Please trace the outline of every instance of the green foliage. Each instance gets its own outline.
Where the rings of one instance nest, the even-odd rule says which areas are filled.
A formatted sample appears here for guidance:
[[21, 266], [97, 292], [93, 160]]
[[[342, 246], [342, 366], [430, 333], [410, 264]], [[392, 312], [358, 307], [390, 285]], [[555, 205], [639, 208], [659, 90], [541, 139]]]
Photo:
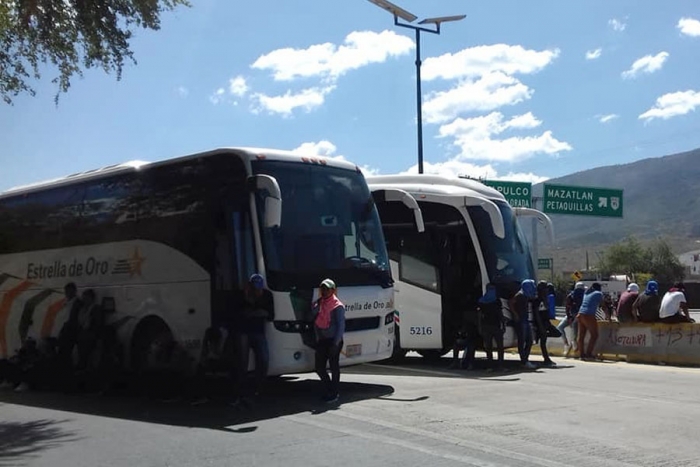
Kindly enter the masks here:
[[610, 246], [603, 254], [599, 261], [598, 268], [602, 275], [619, 274], [624, 274], [635, 278], [640, 287], [652, 277], [662, 283], [671, 283], [678, 280], [682, 280], [684, 276], [684, 268], [666, 241], [662, 239], [655, 239], [649, 246], [644, 246], [633, 237], [628, 237], [622, 241]]
[[58, 85], [56, 101], [61, 93], [69, 89], [72, 76], [82, 76], [82, 69], [101, 68], [107, 73], [114, 73], [119, 80], [126, 60], [135, 62], [129, 43], [135, 27], [158, 30], [160, 26], [160, 14], [182, 5], [189, 6], [188, 0], [1, 0], [0, 5], [0, 95], [6, 103], [11, 104], [12, 98], [21, 93], [36, 94], [27, 80], [40, 78], [39, 67], [44, 64], [50, 64], [58, 68], [58, 76], [51, 81]]

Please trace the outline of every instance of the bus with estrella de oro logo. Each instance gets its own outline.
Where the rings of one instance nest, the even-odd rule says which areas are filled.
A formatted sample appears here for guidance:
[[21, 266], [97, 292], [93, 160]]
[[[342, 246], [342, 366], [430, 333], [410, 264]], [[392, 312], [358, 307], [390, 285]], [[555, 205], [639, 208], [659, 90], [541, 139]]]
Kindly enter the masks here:
[[[536, 278], [528, 242], [518, 223], [518, 217], [535, 217], [547, 230], [553, 243], [553, 226], [548, 216], [534, 209], [511, 206], [500, 192], [477, 180], [422, 174], [418, 175], [380, 175], [367, 178], [381, 217], [395, 283], [396, 333], [393, 357], [399, 358], [412, 349], [427, 358], [439, 358], [453, 347], [458, 332], [477, 305], [489, 282], [495, 284], [502, 302], [505, 318], [511, 318], [508, 301], [518, 290], [522, 280]], [[518, 345], [513, 326], [506, 326], [504, 345], [509, 348]], [[402, 198], [409, 198], [418, 204], [393, 202]], [[418, 229], [416, 220], [419, 216], [421, 222]]]
[[146, 371], [159, 344], [177, 342], [194, 365], [199, 360], [205, 332], [215, 322], [230, 322], [242, 297], [244, 284], [253, 273], [262, 273], [273, 296], [275, 318], [266, 328], [270, 354], [269, 375], [311, 371], [314, 367], [312, 302], [318, 297], [317, 287], [324, 278], [331, 277], [338, 285], [338, 296], [346, 305], [346, 330], [340, 364], [347, 365], [384, 359], [392, 353], [394, 325], [393, 284], [383, 233], [374, 202], [360, 168], [348, 162], [267, 149], [235, 148], [210, 151], [155, 163], [131, 162], [84, 172], [48, 182], [12, 189], [0, 194], [0, 357], [12, 355], [27, 336], [55, 337], [69, 317], [63, 294], [63, 286], [73, 282], [80, 292], [92, 288], [120, 342], [124, 367]]

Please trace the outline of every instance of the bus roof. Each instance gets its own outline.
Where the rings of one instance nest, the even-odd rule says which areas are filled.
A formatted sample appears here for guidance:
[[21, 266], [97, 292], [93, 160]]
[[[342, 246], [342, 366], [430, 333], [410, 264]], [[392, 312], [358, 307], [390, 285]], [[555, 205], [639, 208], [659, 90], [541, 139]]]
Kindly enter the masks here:
[[96, 169], [89, 170], [54, 179], [13, 187], [0, 193], [0, 198], [8, 197], [37, 191], [58, 186], [100, 178], [120, 173], [140, 170], [146, 168], [178, 163], [190, 159], [201, 157], [206, 157], [224, 153], [232, 153], [247, 159], [270, 160], [306, 163], [327, 165], [350, 170], [359, 170], [358, 166], [345, 160], [324, 156], [310, 156], [289, 151], [264, 148], [240, 147], [225, 147], [199, 153], [152, 162], [137, 160], [111, 165]]
[[368, 185], [374, 187], [383, 186], [401, 189], [410, 193], [419, 193], [460, 196], [477, 194], [485, 198], [493, 200], [505, 200], [505, 197], [498, 191], [476, 180], [434, 175], [418, 174], [411, 175], [394, 175], [372, 176], [366, 177]]

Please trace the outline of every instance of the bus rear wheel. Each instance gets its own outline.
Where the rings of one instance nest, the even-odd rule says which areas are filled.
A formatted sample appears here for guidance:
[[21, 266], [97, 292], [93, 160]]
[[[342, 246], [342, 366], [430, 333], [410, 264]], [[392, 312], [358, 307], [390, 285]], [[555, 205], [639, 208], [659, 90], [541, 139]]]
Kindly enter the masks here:
[[172, 352], [175, 342], [172, 333], [166, 324], [160, 318], [147, 318], [138, 327], [134, 333], [131, 356], [131, 365], [133, 370], [137, 373], [152, 373], [158, 368], [167, 367], [172, 357]]

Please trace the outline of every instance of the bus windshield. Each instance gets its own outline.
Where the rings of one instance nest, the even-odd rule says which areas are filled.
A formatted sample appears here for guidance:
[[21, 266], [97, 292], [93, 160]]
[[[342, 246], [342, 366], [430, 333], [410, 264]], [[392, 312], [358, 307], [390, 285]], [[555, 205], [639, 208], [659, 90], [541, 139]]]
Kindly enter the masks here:
[[490, 282], [512, 289], [517, 290], [522, 280], [535, 278], [534, 270], [527, 240], [519, 226], [516, 216], [512, 209], [507, 203], [496, 201], [497, 206], [501, 212], [504, 224], [505, 234], [504, 238], [500, 238], [495, 235], [487, 212], [482, 207], [469, 207], [468, 211], [474, 224], [483, 253]]
[[[391, 285], [390, 271], [384, 238], [377, 210], [364, 178], [360, 172], [321, 165], [265, 160], [252, 162], [253, 172], [257, 174], [265, 174], [275, 177], [280, 186], [282, 197], [282, 221], [280, 227], [261, 228], [265, 261], [270, 287], [277, 290], [289, 290], [294, 287], [306, 288], [315, 287], [324, 277], [331, 277], [339, 285], [381, 285], [387, 287]], [[264, 202], [257, 202], [260, 217], [264, 214]]]

